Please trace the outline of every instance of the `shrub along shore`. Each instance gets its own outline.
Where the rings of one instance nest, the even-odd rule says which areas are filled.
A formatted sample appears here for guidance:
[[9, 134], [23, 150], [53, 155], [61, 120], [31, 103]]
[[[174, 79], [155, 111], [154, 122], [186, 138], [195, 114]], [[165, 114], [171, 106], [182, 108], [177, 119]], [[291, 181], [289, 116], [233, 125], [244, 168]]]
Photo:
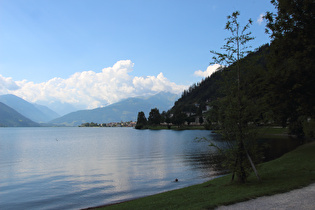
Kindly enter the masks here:
[[154, 195], [112, 205], [99, 207], [105, 209], [212, 209], [219, 206], [231, 204], [251, 199], [262, 196], [275, 194], [285, 192], [308, 185], [315, 182], [315, 142], [311, 142], [303, 145], [279, 158], [259, 165], [258, 170], [262, 180], [260, 183], [252, 172], [246, 184], [231, 183], [231, 174], [226, 176], [214, 179], [205, 183], [171, 191]]

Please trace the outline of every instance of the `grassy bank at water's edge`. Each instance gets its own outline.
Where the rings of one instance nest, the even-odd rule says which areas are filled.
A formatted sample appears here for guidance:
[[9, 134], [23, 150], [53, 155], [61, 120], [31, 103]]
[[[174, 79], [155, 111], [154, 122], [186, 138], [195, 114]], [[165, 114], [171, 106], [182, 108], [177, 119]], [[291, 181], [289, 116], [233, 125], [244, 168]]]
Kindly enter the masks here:
[[171, 125], [173, 126], [161, 125], [147, 125], [140, 129], [141, 130], [147, 130], [145, 129], [154, 130], [206, 130], [204, 126], [200, 125], [196, 125], [192, 126], [191, 125], [179, 126]]
[[279, 158], [259, 165], [258, 168], [259, 173], [262, 179], [262, 183], [258, 181], [254, 174], [250, 175], [248, 183], [242, 185], [235, 183], [230, 183], [231, 175], [224, 176], [201, 184], [146, 197], [110, 206], [101, 207], [105, 209], [211, 209], [221, 205], [226, 205], [251, 199], [256, 197], [284, 192], [297, 188], [305, 186], [311, 183], [315, 182], [315, 142], [300, 146], [295, 150], [286, 154]]

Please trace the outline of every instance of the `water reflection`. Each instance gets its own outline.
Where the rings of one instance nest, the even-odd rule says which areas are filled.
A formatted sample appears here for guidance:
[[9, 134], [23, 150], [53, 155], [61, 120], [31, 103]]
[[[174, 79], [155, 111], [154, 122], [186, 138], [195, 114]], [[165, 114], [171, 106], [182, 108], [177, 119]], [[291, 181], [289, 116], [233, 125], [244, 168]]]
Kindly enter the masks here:
[[[257, 139], [257, 152], [261, 154], [260, 160], [256, 160], [259, 162], [266, 162], [280, 157], [286, 153], [291, 151], [303, 144], [303, 141], [293, 137], [287, 136], [277, 136], [273, 137], [271, 136], [268, 138], [261, 138]], [[187, 162], [193, 165], [196, 169], [200, 170], [204, 170], [205, 174], [209, 173], [213, 176], [217, 176], [222, 175], [228, 173], [227, 169], [223, 167], [224, 157], [215, 147], [209, 147], [208, 151], [204, 153], [197, 153], [194, 155], [188, 157]], [[209, 134], [208, 138], [198, 139], [198, 142], [202, 141], [206, 142], [210, 145], [211, 142], [222, 149], [227, 148], [232, 146], [236, 142], [228, 142], [222, 139], [220, 135]]]
[[[220, 164], [222, 159], [215, 149], [208, 146], [210, 142], [199, 142], [194, 139], [198, 137], [205, 137], [218, 144], [224, 144], [217, 136], [207, 131], [151, 131], [147, 130], [143, 131], [127, 128], [0, 128], [0, 209], [77, 209], [106, 204], [133, 198], [145, 196], [204, 182], [224, 173]], [[179, 182], [173, 182], [178, 177]]]
[[[5, 128], [0, 130], [0, 198], [0, 209], [17, 209], [21, 208], [28, 209], [75, 209], [115, 202], [165, 191], [203, 182], [215, 176], [217, 168], [206, 160], [212, 152], [208, 147], [208, 143], [198, 143], [194, 141], [195, 137], [209, 136], [209, 131], [141, 131], [125, 128]], [[174, 183], [175, 178], [179, 178], [180, 182]]]

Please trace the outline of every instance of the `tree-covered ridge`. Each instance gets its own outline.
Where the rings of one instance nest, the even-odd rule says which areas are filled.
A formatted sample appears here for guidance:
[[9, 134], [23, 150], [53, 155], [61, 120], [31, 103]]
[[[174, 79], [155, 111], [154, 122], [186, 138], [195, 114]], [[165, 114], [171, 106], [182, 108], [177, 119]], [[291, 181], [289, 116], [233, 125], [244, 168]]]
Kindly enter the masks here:
[[[200, 83], [194, 84], [187, 90], [184, 91], [181, 98], [175, 103], [175, 107], [180, 107], [181, 110], [187, 111], [192, 108], [194, 104], [200, 104], [202, 105], [201, 109], [205, 109], [205, 103], [226, 95], [223, 90], [226, 86], [227, 83], [234, 83], [237, 81], [236, 68], [237, 62], [231, 62], [236, 60], [230, 59], [228, 67], [219, 69], [209, 77], [203, 79]], [[239, 58], [241, 67], [242, 65], [241, 78], [244, 79], [247, 77], [258, 76], [253, 74], [252, 70], [257, 68], [257, 71], [263, 70], [266, 71], [267, 56], [266, 55], [269, 50], [269, 46], [270, 45], [266, 44], [257, 49], [255, 52], [251, 53], [245, 47], [244, 51], [240, 51], [240, 55]], [[219, 53], [219, 57], [217, 61], [222, 60], [223, 54]], [[244, 60], [245, 53], [249, 53]], [[232, 55], [226, 55], [226, 57], [230, 57]], [[254, 38], [250, 37], [248, 41]]]
[[[202, 113], [202, 111], [206, 110], [206, 106], [213, 102], [222, 98], [226, 95], [226, 84], [232, 83], [236, 83], [236, 67], [234, 64], [228, 67], [220, 69], [214, 73], [210, 76], [206, 78], [199, 83], [192, 85], [188, 90], [184, 91], [180, 99], [176, 101], [174, 106], [171, 110], [172, 114], [177, 111], [198, 113]], [[254, 52], [249, 54], [245, 58], [240, 61], [243, 68], [241, 74], [242, 79], [243, 81], [241, 89], [246, 91], [246, 95], [247, 94], [251, 95], [251, 98], [256, 101], [259, 100], [264, 93], [266, 89], [265, 85], [266, 81], [267, 72], [268, 56], [270, 49], [269, 43], [262, 46]]]
[[[252, 122], [263, 124], [271, 124], [289, 127], [291, 134], [314, 137], [314, 132], [315, 98], [315, 73], [314, 69], [315, 63], [315, 45], [314, 41], [315, 27], [315, 5], [314, 1], [274, 0], [270, 2], [273, 3], [278, 11], [276, 15], [267, 11], [265, 18], [267, 21], [267, 29], [272, 39], [272, 43], [264, 45], [254, 52], [249, 54], [240, 61], [242, 67], [241, 72], [242, 83], [240, 88], [243, 95], [245, 95], [248, 101], [247, 107], [251, 107], [247, 114], [251, 115]], [[236, 83], [236, 62], [226, 68], [219, 70], [212, 75], [201, 82], [189, 88], [175, 104], [172, 110], [173, 113], [178, 112], [186, 112], [192, 110], [197, 111], [193, 104], [200, 104], [199, 108], [204, 109], [205, 105], [211, 105], [211, 110], [208, 114], [208, 123], [215, 125], [219, 125], [219, 116], [222, 111], [226, 97], [232, 90], [228, 88], [231, 84]]]

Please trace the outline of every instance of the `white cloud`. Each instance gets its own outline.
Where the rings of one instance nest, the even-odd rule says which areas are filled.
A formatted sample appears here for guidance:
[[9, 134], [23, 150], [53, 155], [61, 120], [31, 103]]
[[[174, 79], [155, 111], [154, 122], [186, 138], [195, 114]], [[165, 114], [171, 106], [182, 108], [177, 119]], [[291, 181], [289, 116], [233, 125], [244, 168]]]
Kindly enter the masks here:
[[19, 86], [11, 79], [13, 78], [7, 77], [9, 78], [3, 77], [1, 74], [0, 77], [0, 94], [6, 94], [11, 90], [15, 90], [19, 89]]
[[136, 89], [138, 93], [140, 93], [148, 89], [154, 92], [159, 92], [168, 90], [169, 91], [175, 93], [180, 93], [187, 87], [182, 85], [176, 85], [175, 83], [171, 82], [166, 78], [164, 77], [163, 73], [160, 73], [156, 76], [158, 77], [153, 76], [143, 77], [134, 77], [133, 82], [133, 84]]
[[28, 101], [33, 102], [41, 101], [42, 102], [56, 102], [68, 103], [81, 108], [94, 108], [117, 102], [125, 98], [138, 96], [146, 94], [153, 94], [162, 91], [168, 91], [174, 93], [180, 93], [187, 87], [182, 85], [178, 85], [170, 81], [161, 73], [156, 76], [139, 77], [128, 74], [133, 71], [134, 64], [129, 60], [122, 60], [117, 62], [111, 67], [104, 68], [99, 73], [92, 71], [77, 72], [66, 79], [60, 78], [54, 78], [42, 83], [35, 83], [24, 80], [22, 81], [14, 81], [10, 78], [5, 78], [0, 75], [0, 94], [5, 94], [9, 93], [14, 94]]
[[257, 20], [257, 22], [260, 26], [263, 22], [264, 20], [264, 14], [263, 13], [261, 14], [260, 15]]
[[194, 72], [194, 75], [200, 77], [207, 77], [214, 73], [214, 72], [218, 70], [218, 68], [222, 67], [222, 66], [218, 64], [216, 64], [208, 66], [206, 70], [204, 71], [199, 70]]

